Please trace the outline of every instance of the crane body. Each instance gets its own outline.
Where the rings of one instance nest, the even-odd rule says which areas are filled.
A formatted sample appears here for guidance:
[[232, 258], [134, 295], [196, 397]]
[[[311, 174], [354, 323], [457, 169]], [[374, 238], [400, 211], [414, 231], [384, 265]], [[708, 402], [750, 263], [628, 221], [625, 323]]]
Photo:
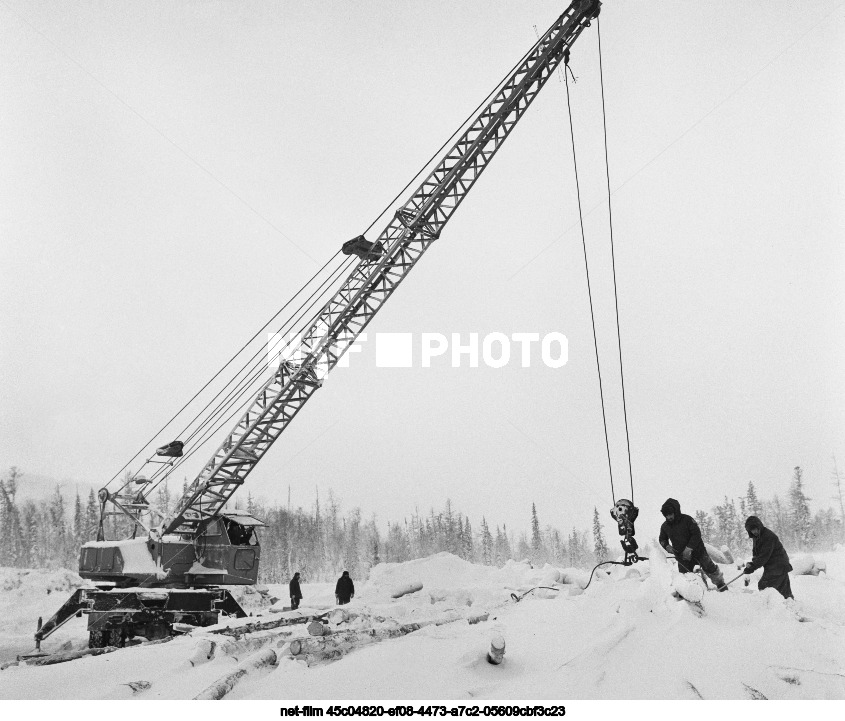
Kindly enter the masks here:
[[[177, 621], [203, 626], [217, 622], [219, 612], [245, 614], [224, 586], [256, 584], [261, 553], [256, 531], [263, 524], [248, 513], [225, 510], [228, 501], [314, 393], [331, 370], [435, 240], [550, 76], [600, 9], [599, 0], [574, 0], [530, 50], [387, 224], [374, 243], [359, 235], [343, 245], [343, 253], [359, 257], [352, 271], [301, 336], [294, 358], [281, 361], [170, 513], [153, 524], [144, 491], [145, 478], [129, 479], [116, 493], [100, 490], [101, 522], [97, 540], [81, 546], [79, 575], [93, 582], [97, 589], [80, 589], [36, 634], [36, 646], [64, 622], [82, 613], [88, 614], [91, 646], [121, 643], [136, 634], [151, 639], [168, 635]], [[135, 532], [130, 540], [105, 541], [102, 520], [112, 513], [131, 518]], [[175, 441], [159, 450], [160, 455], [182, 455], [182, 442]]]

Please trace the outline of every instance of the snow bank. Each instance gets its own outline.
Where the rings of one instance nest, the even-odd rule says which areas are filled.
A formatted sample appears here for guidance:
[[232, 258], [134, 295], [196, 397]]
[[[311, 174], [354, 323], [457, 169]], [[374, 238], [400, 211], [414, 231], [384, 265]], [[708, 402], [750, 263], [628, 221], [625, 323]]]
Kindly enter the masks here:
[[[842, 650], [845, 645], [845, 549], [832, 554], [813, 554], [828, 566], [828, 574], [792, 577], [796, 601], [786, 601], [772, 589], [760, 592], [737, 581], [726, 594], [708, 590], [702, 594], [703, 615], [671, 592], [676, 566], [657, 553], [632, 567], [604, 566], [584, 592], [579, 582], [562, 585], [563, 591], [541, 599], [537, 591], [522, 595], [534, 586], [587, 577], [587, 571], [513, 562], [500, 569], [474, 565], [444, 553], [409, 563], [376, 565], [347, 609], [354, 615], [340, 627], [358, 628], [367, 615], [386, 618], [385, 625], [430, 619], [454, 622], [426, 625], [414, 633], [351, 650], [336, 661], [309, 666], [278, 647], [280, 661], [277, 668], [243, 679], [227, 699], [473, 699], [473, 703], [488, 699], [845, 699], [845, 673]], [[131, 682], [149, 682], [138, 698], [190, 698], [231, 669], [231, 659], [221, 657], [193, 667], [187, 661], [195, 651], [196, 638], [179, 638], [167, 644], [141, 647], [44, 668], [14, 667], [0, 673], [0, 698], [129, 698]], [[39, 602], [47, 601], [52, 614], [66, 593], [47, 595], [45, 588], [81, 582], [73, 574], [8, 571], [0, 577], [10, 588], [0, 594], [0, 624], [9, 622], [2, 611], [17, 613], [29, 647]], [[304, 606], [334, 603], [332, 584], [303, 584]], [[485, 661], [492, 634], [500, 634], [508, 645], [503, 664], [494, 666]], [[392, 600], [388, 591], [411, 581], [423, 584], [422, 590]], [[74, 619], [58, 632], [84, 633], [84, 619]], [[270, 588], [286, 602], [287, 585]], [[467, 617], [486, 615], [488, 619], [471, 625]], [[736, 576], [737, 570], [726, 564], [722, 570]], [[513, 591], [523, 596], [517, 603], [510, 596]]]

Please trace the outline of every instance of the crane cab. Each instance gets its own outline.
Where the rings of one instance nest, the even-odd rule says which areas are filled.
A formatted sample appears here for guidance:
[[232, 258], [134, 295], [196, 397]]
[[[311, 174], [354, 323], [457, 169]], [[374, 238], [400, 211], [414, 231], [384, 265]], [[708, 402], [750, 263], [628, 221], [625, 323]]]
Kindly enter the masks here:
[[256, 530], [266, 525], [248, 513], [240, 511], [229, 511], [209, 519], [199, 527], [194, 544], [195, 561], [190, 567], [184, 570], [185, 581], [190, 585], [249, 585], [256, 584], [260, 557], [260, 547]]

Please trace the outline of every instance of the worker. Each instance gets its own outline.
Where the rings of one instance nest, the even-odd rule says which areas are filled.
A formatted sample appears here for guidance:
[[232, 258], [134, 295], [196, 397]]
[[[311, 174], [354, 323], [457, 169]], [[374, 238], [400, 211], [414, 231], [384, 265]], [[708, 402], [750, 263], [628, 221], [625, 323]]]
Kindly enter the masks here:
[[680, 504], [676, 499], [668, 498], [660, 508], [665, 520], [660, 529], [659, 543], [666, 551], [674, 556], [682, 573], [691, 573], [698, 564], [720, 591], [728, 590], [722, 572], [711, 559], [705, 548], [699, 526], [693, 518], [681, 513]]
[[289, 584], [291, 603], [291, 609], [294, 610], [298, 609], [300, 601], [303, 598], [300, 587], [300, 572], [296, 572], [291, 580]]
[[758, 589], [774, 588], [786, 599], [794, 598], [791, 588], [788, 572], [793, 570], [787, 553], [777, 535], [765, 526], [757, 516], [749, 516], [745, 522], [745, 528], [753, 542], [753, 553], [752, 560], [745, 564], [744, 573], [750, 574], [762, 566], [764, 570], [758, 584]]
[[337, 581], [335, 592], [336, 600], [338, 604], [347, 604], [354, 596], [354, 584], [349, 574], [349, 572], [344, 570], [341, 577]]

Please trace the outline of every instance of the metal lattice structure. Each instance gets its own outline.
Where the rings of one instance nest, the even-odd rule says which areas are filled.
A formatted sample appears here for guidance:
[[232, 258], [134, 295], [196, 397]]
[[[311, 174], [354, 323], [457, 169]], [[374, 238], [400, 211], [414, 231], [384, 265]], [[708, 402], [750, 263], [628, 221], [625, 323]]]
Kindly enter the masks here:
[[265, 383], [241, 418], [194, 480], [172, 514], [161, 524], [160, 533], [191, 533], [206, 519], [216, 515], [317, 389], [322, 379], [334, 366], [440, 234], [443, 228], [584, 28], [598, 15], [601, 3], [596, 0], [575, 0], [546, 32], [428, 176], [395, 215], [377, 239], [384, 252], [364, 256], [302, 336], [296, 355], [299, 360], [282, 362], [278, 371]]

